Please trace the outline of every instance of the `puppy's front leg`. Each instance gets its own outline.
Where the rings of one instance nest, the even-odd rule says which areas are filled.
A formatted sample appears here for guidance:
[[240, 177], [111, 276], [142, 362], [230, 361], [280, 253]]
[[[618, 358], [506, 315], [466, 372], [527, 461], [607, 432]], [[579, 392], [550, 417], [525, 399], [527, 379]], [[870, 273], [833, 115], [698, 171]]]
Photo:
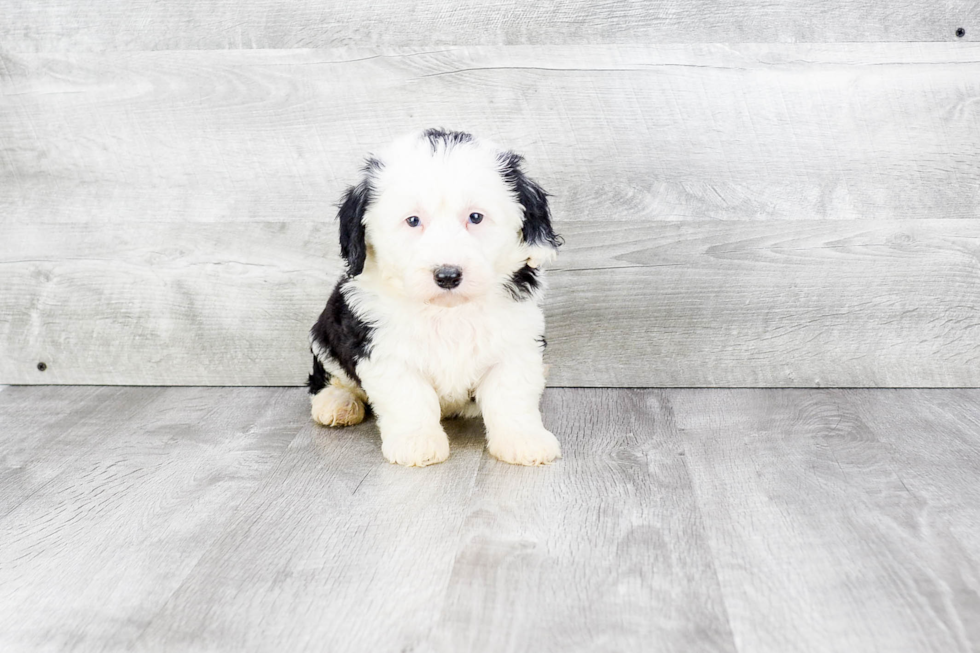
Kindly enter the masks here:
[[410, 466], [424, 466], [445, 461], [449, 455], [449, 444], [447, 436], [440, 423], [441, 413], [439, 399], [433, 387], [418, 374], [405, 366], [389, 365], [382, 366], [371, 366], [364, 370], [358, 369], [362, 385], [376, 414], [382, 441], [382, 453], [389, 462]]
[[477, 399], [480, 404], [487, 431], [488, 451], [495, 457], [507, 463], [525, 465], [541, 465], [550, 463], [560, 455], [560, 446], [554, 435], [543, 426], [539, 406], [540, 398], [544, 388], [544, 371], [539, 354], [529, 355], [522, 360], [517, 359], [505, 361], [492, 368], [477, 390]]

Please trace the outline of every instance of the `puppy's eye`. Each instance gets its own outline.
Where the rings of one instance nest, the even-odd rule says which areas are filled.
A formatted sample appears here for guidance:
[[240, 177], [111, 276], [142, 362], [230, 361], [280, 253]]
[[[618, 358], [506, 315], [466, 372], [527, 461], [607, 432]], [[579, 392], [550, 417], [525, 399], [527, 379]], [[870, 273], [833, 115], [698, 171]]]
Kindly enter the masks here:
[[415, 227], [419, 226], [420, 222], [420, 218], [417, 216], [411, 216], [406, 219], [406, 223], [411, 227]]
[[474, 212], [469, 215], [469, 222], [473, 224], [477, 224], [481, 223], [484, 217], [481, 213]]

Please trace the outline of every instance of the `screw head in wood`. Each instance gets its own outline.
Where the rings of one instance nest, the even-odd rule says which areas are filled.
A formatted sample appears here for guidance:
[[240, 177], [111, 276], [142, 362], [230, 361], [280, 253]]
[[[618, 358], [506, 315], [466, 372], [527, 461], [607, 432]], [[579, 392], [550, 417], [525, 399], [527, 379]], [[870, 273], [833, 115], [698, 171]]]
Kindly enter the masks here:
[[955, 34], [958, 38], [962, 38], [965, 36], [966, 32], [965, 28], [961, 27], [960, 27], [956, 29]]
[[37, 365], [37, 369], [42, 372], [43, 372], [47, 369], [47, 365], [43, 362], [39, 362]]

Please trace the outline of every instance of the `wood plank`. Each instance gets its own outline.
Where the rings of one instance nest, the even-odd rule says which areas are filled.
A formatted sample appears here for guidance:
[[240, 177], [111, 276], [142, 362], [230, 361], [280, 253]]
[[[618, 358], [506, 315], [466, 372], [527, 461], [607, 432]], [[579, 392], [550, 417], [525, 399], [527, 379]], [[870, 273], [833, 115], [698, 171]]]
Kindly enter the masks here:
[[[37, 388], [19, 387], [5, 393], [0, 404], [0, 431], [3, 435], [0, 459], [0, 518], [15, 510], [35, 493], [61, 475], [81, 457], [101, 447], [121, 429], [125, 429], [151, 405], [156, 396], [154, 392], [134, 393], [115, 388], [68, 388], [52, 386], [44, 386]], [[128, 403], [119, 400], [127, 395], [132, 399]]]
[[978, 221], [980, 46], [928, 44], [742, 45], [421, 48], [416, 49], [5, 55], [0, 72], [0, 261], [6, 286], [0, 300], [0, 383], [107, 383], [291, 384], [302, 382], [308, 363], [304, 341], [337, 269], [333, 202], [354, 177], [360, 155], [410, 127], [442, 123], [492, 135], [527, 152], [533, 174], [555, 195], [556, 222], [568, 241], [548, 301], [555, 385], [842, 385], [978, 386], [976, 269]]
[[[339, 269], [335, 225], [331, 223], [247, 223], [234, 228], [219, 224], [110, 225], [94, 233], [88, 225], [15, 226], [7, 231], [13, 237], [0, 243], [0, 264], [8, 291], [0, 296], [0, 341], [5, 344], [0, 362], [0, 378], [19, 382], [166, 385], [298, 385], [305, 382], [311, 358], [307, 333], [324, 305]], [[45, 372], [38, 371], [38, 362], [45, 362]]]
[[[852, 391], [802, 391], [781, 389], [762, 392], [682, 390], [668, 392], [678, 427], [686, 438], [685, 452], [738, 648], [746, 651], [858, 650], [972, 651], [980, 645], [975, 624], [980, 620], [980, 605], [976, 601], [977, 575], [976, 554], [956, 538], [930, 502], [912, 492], [902, 481], [907, 470], [869, 425], [876, 416], [865, 412]], [[919, 409], [918, 395], [905, 391], [891, 391], [906, 418]], [[939, 420], [929, 430], [944, 429], [947, 420]], [[909, 439], [927, 434], [907, 432]]]
[[[127, 650], [209, 547], [234, 520], [248, 495], [272, 468], [309, 417], [305, 394], [297, 389], [149, 389], [95, 390], [96, 395], [110, 398], [100, 409], [113, 408], [123, 419], [103, 421], [103, 431], [91, 442], [80, 441], [84, 434], [77, 429], [58, 438], [65, 425], [40, 421], [33, 431], [39, 435], [32, 449], [23, 448], [30, 468], [43, 468], [65, 458], [63, 470], [0, 520], [0, 649], [10, 650]], [[66, 397], [88, 398], [94, 391], [83, 388], [58, 388], [56, 394], [48, 389], [22, 389], [21, 396], [33, 398], [33, 414], [40, 418], [57, 409], [64, 419], [89, 411], [82, 400], [79, 413], [62, 405]], [[3, 431], [1, 443], [20, 440], [22, 432]], [[73, 441], [82, 454], [74, 455], [68, 445]], [[50, 448], [45, 443], [52, 440], [61, 446]]]
[[[769, 233], [729, 224], [725, 242], [713, 240], [721, 234], [712, 227], [701, 234], [695, 225], [687, 225], [687, 236], [674, 245], [648, 248], [641, 237], [635, 251], [620, 258], [645, 264], [595, 271], [588, 269], [557, 272], [550, 275], [548, 341], [554, 364], [548, 382], [555, 385], [789, 386], [980, 386], [980, 329], [976, 307], [980, 286], [976, 279], [977, 222], [970, 221], [969, 237], [942, 237], [923, 250], [908, 233], [850, 223], [838, 230], [825, 223], [820, 229], [784, 227]], [[698, 242], [694, 254], [682, 246]]]
[[[977, 471], [980, 467], [980, 389], [941, 390], [920, 389], [915, 391], [881, 393], [869, 391], [850, 393], [852, 401], [876, 439], [888, 447], [897, 471], [906, 487], [928, 507], [930, 515], [941, 521], [972, 556], [975, 564], [972, 571], [963, 569], [964, 582], [972, 582], [973, 596], [980, 596], [980, 575], [975, 571], [980, 565], [980, 486], [977, 482]], [[966, 624], [972, 642], [980, 642], [980, 619]]]
[[[975, 319], [978, 294], [976, 275], [980, 220], [828, 221], [669, 221], [634, 224], [620, 219], [596, 223], [564, 223], [565, 245], [546, 296], [549, 384], [561, 386], [980, 386], [980, 323]], [[233, 229], [217, 224], [106, 225], [95, 232], [84, 225], [13, 225], [0, 245], [0, 263], [9, 291], [0, 295], [0, 341], [6, 344], [0, 363], [0, 380], [18, 383], [122, 383], [139, 384], [294, 385], [304, 383], [310, 362], [306, 334], [323, 305], [338, 269], [334, 223], [245, 223]]]
[[543, 405], [546, 423], [562, 440], [563, 458], [545, 469], [515, 468], [485, 457], [476, 480], [440, 620], [433, 632], [430, 648], [445, 651], [543, 651], [596, 650], [637, 651], [735, 651], [732, 636], [681, 449], [683, 445], [662, 392], [566, 389], [547, 391]]
[[492, 137], [527, 154], [532, 172], [554, 196], [555, 214], [561, 221], [626, 216], [639, 221], [679, 219], [846, 219], [977, 218], [980, 211], [975, 181], [980, 173], [980, 132], [974, 98], [980, 97], [980, 44], [909, 44], [766, 45], [762, 44], [414, 49], [5, 55], [0, 66], [0, 206], [4, 223], [69, 222], [251, 221], [320, 220], [330, 216], [344, 186], [354, 180], [363, 155], [410, 129], [442, 124]]
[[[480, 422], [448, 422], [454, 453], [447, 463], [421, 470], [383, 464], [374, 423], [334, 431], [309, 424], [306, 395], [299, 389], [13, 387], [0, 395], [0, 452], [17, 451], [26, 470], [64, 460], [63, 468], [0, 520], [0, 647], [4, 650], [288, 651], [357, 650], [519, 650], [972, 651], [980, 648], [980, 540], [975, 471], [980, 461], [980, 390], [548, 390], [543, 405], [546, 422], [564, 443], [564, 458], [548, 468], [509, 467], [484, 456]], [[91, 426], [114, 412], [120, 416], [99, 433]]]
[[138, 650], [283, 651], [316, 650], [387, 651], [414, 650], [434, 624], [443, 603], [460, 528], [484, 447], [481, 422], [446, 422], [453, 452], [446, 463], [423, 469], [402, 468], [383, 461], [373, 419], [357, 427], [332, 429], [311, 425], [305, 429], [264, 484], [249, 499], [232, 526], [205, 555], [135, 643]]
[[953, 40], [956, 27], [967, 26], [967, 39], [974, 38], [978, 5], [974, 0], [912, 0], [884, 5], [868, 0], [849, 2], [842, 0], [784, 0], [764, 3], [742, 0], [719, 3], [701, 0], [678, 5], [670, 1], [616, 3], [575, 0], [554, 4], [525, 4], [512, 0], [423, 0], [409, 8], [395, 2], [336, 0], [329, 2], [252, 0], [246, 3], [176, 1], [164, 4], [123, 1], [97, 5], [65, 0], [41, 3], [15, 0], [6, 8], [7, 18], [0, 26], [0, 42], [13, 51], [155, 50], [320, 47], [354, 45], [578, 44], [594, 43], [932, 41]]
[[[970, 558], [971, 564], [958, 564], [956, 568], [962, 579], [961, 584], [948, 591], [955, 592], [958, 605], [970, 604], [974, 618], [964, 620], [957, 636], [972, 643], [973, 650], [980, 649], [980, 590], [980, 489], [977, 482], [977, 471], [980, 467], [980, 389], [918, 390], [908, 393], [853, 392], [852, 397], [869, 429], [889, 449], [902, 482], [925, 508], [923, 512], [929, 518], [919, 518], [920, 527], [951, 534], [955, 541]], [[942, 610], [943, 606], [937, 604], [935, 610]]]

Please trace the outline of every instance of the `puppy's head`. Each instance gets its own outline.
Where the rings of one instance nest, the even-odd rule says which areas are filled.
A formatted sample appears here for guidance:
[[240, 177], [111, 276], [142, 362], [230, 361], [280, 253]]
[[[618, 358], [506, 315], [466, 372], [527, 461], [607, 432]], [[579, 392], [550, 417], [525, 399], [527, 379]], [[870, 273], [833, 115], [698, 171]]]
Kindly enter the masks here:
[[401, 138], [364, 165], [364, 179], [347, 190], [340, 207], [340, 246], [350, 276], [371, 273], [405, 296], [418, 301], [445, 306], [454, 306], [506, 288], [515, 299], [527, 298], [537, 286], [537, 269], [555, 258], [560, 241], [552, 228], [546, 192], [522, 172], [522, 157], [464, 133], [431, 129]]

